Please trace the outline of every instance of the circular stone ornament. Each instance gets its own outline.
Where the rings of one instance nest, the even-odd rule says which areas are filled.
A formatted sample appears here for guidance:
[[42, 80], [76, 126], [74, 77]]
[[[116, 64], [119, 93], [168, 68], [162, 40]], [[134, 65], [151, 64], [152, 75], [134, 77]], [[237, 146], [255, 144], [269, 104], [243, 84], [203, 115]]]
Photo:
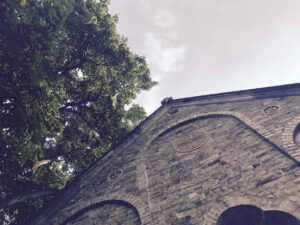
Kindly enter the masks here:
[[269, 115], [271, 115], [277, 112], [279, 108], [278, 106], [268, 106], [270, 107], [266, 107], [264, 110], [265, 113]]
[[168, 114], [173, 115], [171, 114], [176, 114], [178, 112], [178, 108], [172, 107], [174, 108], [170, 108], [168, 111]]
[[120, 169], [118, 169], [112, 172], [108, 175], [108, 179], [109, 181], [114, 180], [121, 176], [123, 173], [124, 172]]
[[184, 135], [183, 136], [179, 137], [172, 142], [173, 147], [177, 152], [184, 153], [190, 152], [200, 148], [205, 145], [208, 141], [208, 136], [206, 132], [201, 131], [199, 132], [195, 132]]

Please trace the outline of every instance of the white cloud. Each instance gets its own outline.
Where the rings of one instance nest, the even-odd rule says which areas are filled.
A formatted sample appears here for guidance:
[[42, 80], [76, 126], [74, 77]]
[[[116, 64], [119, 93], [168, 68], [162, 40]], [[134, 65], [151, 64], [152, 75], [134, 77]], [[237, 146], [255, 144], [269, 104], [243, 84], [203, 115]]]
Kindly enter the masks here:
[[[169, 72], [170, 71], [178, 70], [182, 69], [182, 64], [180, 63], [179, 62], [185, 58], [185, 54], [186, 48], [185, 46], [180, 46], [178, 47], [166, 49], [162, 52], [161, 51], [162, 57], [161, 61], [159, 64], [159, 68], [163, 71]], [[177, 64], [178, 63], [180, 64]]]
[[139, 10], [142, 10], [140, 11], [146, 14], [148, 13], [152, 6], [152, 2], [147, 0], [137, 0], [136, 2]]
[[164, 97], [169, 96], [176, 98], [205, 94], [267, 86], [288, 83], [299, 82], [300, 66], [299, 62], [300, 54], [300, 16], [299, 12], [300, 0], [289, 0], [285, 1], [275, 0], [260, 1], [256, 0], [247, 0], [241, 1], [233, 0], [223, 1], [215, 0], [207, 1], [201, 0], [197, 1], [191, 0], [180, 1], [174, 0], [127, 0], [121, 1], [113, 0], [120, 16], [120, 20], [124, 34], [128, 37], [130, 46], [134, 52], [145, 56], [149, 64], [152, 78], [161, 84], [147, 93], [143, 92], [138, 99], [139, 103], [147, 108], [148, 113], [153, 111]]
[[164, 73], [172, 71], [179, 70], [182, 68], [182, 61], [185, 59], [186, 55], [186, 47], [185, 45], [175, 46], [170, 43], [166, 40], [160, 38], [159, 36], [152, 33], [147, 33], [145, 36], [145, 42], [147, 55], [147, 59], [149, 60], [151, 66], [154, 66], [160, 73]]
[[166, 10], [158, 9], [154, 17], [154, 25], [163, 28], [170, 28], [175, 26], [176, 22], [176, 18], [174, 13], [168, 10]]

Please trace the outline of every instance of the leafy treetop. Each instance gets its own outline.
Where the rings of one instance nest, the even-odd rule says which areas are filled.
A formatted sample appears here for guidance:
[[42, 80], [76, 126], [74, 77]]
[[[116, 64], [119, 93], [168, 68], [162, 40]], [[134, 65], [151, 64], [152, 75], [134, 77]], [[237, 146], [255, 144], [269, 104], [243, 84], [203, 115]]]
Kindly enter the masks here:
[[[0, 191], [2, 200], [1, 204], [0, 219], [5, 223], [22, 224], [30, 214], [40, 208], [47, 197], [31, 200], [30, 193], [43, 193], [47, 190], [54, 190], [63, 188], [68, 180], [93, 162], [125, 135], [145, 117], [145, 111], [139, 106], [131, 103], [141, 90], [148, 90], [157, 83], [150, 79], [147, 63], [143, 57], [133, 54], [128, 47], [125, 38], [116, 33], [117, 17], [108, 13], [109, 0], [3, 0], [0, 4], [0, 142]], [[12, 202], [19, 202], [15, 206]], [[12, 198], [16, 201], [7, 201]]]

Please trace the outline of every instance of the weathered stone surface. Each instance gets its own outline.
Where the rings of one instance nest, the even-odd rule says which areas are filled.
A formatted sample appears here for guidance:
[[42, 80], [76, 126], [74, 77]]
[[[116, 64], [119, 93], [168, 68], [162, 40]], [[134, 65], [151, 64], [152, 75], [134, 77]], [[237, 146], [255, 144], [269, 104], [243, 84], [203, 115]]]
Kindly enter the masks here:
[[300, 171], [299, 167], [300, 149], [295, 138], [300, 120], [300, 84], [285, 86], [175, 100], [170, 99], [162, 105], [160, 109], [148, 118], [122, 142], [111, 150], [106, 156], [77, 179], [64, 194], [55, 200], [32, 224], [113, 224], [138, 224], [209, 225], [225, 225], [224, 219], [218, 219], [226, 210], [233, 209], [244, 210], [238, 205], [251, 205], [273, 217], [273, 210], [282, 219], [291, 215], [292, 225], [297, 225], [300, 217]]
[[141, 223], [138, 215], [136, 211], [130, 206], [125, 205], [120, 202], [106, 202], [100, 205], [99, 204], [81, 211], [74, 215], [62, 223], [68, 225], [74, 224], [75, 225], [89, 224], [106, 225], [111, 224], [134, 225], [140, 225]]

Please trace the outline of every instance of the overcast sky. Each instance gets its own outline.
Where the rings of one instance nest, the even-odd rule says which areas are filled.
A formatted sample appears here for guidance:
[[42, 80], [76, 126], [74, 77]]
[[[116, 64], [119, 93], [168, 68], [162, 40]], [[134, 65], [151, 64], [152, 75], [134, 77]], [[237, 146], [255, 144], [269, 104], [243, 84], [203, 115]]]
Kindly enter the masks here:
[[300, 82], [300, 0], [295, 0], [111, 0], [110, 13], [119, 15], [118, 31], [128, 38], [129, 45], [133, 52], [146, 57], [150, 67], [152, 78], [160, 83], [150, 91], [140, 95], [137, 100], [140, 105], [144, 106], [149, 114], [159, 107], [162, 99], [166, 97], [181, 98], [238, 90]]

